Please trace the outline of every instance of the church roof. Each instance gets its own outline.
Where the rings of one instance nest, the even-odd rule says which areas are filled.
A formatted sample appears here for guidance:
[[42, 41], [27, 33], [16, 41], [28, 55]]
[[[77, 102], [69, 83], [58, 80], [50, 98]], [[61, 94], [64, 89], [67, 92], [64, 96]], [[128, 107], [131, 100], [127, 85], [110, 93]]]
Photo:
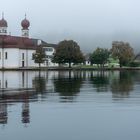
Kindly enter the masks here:
[[12, 48], [27, 49], [36, 49], [37, 48], [37, 44], [30, 38], [20, 37], [16, 36], [4, 35], [0, 35], [0, 48]]
[[42, 44], [43, 47], [51, 47], [56, 48], [57, 46], [57, 44], [45, 43], [47, 44]]
[[140, 61], [140, 53], [139, 53], [135, 56], [135, 60]]
[[[30, 38], [21, 37], [17, 36], [5, 35], [0, 35], [0, 48], [13, 48], [26, 49], [30, 49], [37, 50], [35, 49], [39, 46], [38, 43], [38, 39]], [[46, 42], [42, 40], [41, 41], [41, 46], [44, 47], [51, 47], [56, 48], [57, 46], [57, 44], [51, 44]]]

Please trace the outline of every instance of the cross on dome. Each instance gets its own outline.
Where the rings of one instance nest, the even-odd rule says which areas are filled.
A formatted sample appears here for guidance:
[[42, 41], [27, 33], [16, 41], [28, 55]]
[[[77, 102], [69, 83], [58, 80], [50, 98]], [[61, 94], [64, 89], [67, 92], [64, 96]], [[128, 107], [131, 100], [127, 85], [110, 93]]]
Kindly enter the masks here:
[[2, 19], [4, 19], [4, 12], [2, 12]]
[[31, 25], [30, 24], [29, 20], [26, 19], [26, 13], [25, 14], [25, 19], [23, 21], [22, 19], [21, 25], [23, 28], [24, 29], [29, 29], [27, 28]]
[[0, 27], [8, 27], [7, 22], [4, 18], [4, 12], [2, 12], [2, 19], [0, 21]]

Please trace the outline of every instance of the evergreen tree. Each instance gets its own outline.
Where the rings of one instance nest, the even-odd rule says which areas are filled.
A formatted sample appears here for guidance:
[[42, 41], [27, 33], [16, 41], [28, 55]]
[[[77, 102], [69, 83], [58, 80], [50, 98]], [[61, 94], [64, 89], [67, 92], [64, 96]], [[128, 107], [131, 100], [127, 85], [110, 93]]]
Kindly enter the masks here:
[[36, 50], [37, 51], [33, 54], [33, 58], [34, 62], [39, 64], [39, 67], [40, 69], [41, 63], [44, 63], [46, 59], [45, 49], [44, 51], [43, 47], [39, 46]]

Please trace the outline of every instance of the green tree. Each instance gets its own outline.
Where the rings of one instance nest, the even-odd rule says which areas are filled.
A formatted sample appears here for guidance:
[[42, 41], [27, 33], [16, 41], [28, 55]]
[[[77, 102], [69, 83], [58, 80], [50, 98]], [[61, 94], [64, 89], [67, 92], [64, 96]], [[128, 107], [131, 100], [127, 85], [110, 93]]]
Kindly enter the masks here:
[[109, 53], [108, 49], [100, 48], [98, 47], [90, 56], [90, 60], [91, 64], [96, 64], [101, 66], [104, 67], [104, 64], [108, 62], [107, 61], [109, 57], [110, 51]]
[[114, 41], [112, 44], [111, 53], [113, 58], [115, 58], [119, 59], [119, 63], [121, 68], [122, 66], [127, 64], [131, 61], [134, 56], [134, 52], [132, 47], [131, 47], [129, 43], [125, 42], [127, 43], [120, 41], [121, 42], [117, 41]]
[[39, 67], [40, 69], [41, 63], [44, 63], [46, 59], [45, 49], [44, 51], [43, 47], [39, 46], [36, 50], [37, 51], [33, 54], [33, 58], [34, 62], [39, 64]]
[[61, 64], [68, 63], [69, 65], [69, 67], [71, 67], [71, 63], [74, 63], [75, 64], [84, 62], [84, 57], [81, 51], [79, 46], [75, 41], [71, 40], [66, 40], [62, 41], [59, 43], [57, 49], [56, 47], [56, 51], [52, 60], [53, 62]]

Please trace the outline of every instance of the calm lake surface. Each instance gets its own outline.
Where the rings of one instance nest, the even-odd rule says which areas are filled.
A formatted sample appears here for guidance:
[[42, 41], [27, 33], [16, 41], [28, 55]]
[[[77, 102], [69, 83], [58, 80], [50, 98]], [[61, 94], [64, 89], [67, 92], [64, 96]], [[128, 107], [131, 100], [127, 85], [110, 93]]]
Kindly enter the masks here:
[[115, 72], [107, 71], [102, 72], [100, 71], [50, 71], [48, 72], [44, 71], [40, 73], [36, 71], [16, 72], [5, 71], [7, 72], [0, 72], [0, 140], [140, 140], [140, 71], [113, 71]]

